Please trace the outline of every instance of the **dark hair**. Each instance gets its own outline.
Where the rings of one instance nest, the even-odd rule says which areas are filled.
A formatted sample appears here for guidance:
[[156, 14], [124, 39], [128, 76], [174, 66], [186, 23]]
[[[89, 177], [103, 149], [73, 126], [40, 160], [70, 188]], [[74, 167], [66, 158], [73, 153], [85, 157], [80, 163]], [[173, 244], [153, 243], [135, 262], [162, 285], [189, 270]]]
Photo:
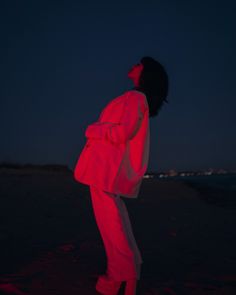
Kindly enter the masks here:
[[168, 80], [168, 76], [163, 66], [157, 61], [151, 57], [145, 55], [140, 61], [143, 66], [143, 69], [140, 76], [139, 82], [139, 86], [135, 87], [136, 90], [143, 92], [146, 96], [149, 107], [149, 117], [157, 116], [164, 102], [169, 103], [166, 98], [168, 94], [168, 87], [169, 85]]

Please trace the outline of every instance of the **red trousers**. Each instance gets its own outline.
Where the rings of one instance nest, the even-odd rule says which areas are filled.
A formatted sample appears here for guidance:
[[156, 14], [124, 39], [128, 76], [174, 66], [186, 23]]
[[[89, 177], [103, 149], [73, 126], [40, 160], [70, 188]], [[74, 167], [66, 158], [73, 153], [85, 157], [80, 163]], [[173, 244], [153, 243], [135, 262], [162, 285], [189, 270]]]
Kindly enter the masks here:
[[116, 281], [125, 281], [131, 279], [140, 279], [140, 274], [142, 259], [141, 255], [136, 243], [133, 233], [126, 205], [120, 196], [112, 193], [106, 192], [94, 186], [90, 186], [90, 191], [95, 219], [103, 241], [107, 258], [107, 269], [106, 274], [112, 279]]

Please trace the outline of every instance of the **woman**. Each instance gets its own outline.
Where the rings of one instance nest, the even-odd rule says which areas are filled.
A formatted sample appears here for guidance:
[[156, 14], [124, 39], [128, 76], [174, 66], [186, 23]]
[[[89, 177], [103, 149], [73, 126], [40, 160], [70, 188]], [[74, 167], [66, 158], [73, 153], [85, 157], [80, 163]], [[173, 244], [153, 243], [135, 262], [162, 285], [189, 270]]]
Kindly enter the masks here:
[[135, 295], [137, 281], [140, 277], [142, 258], [134, 237], [126, 206], [121, 196], [129, 198], [137, 198], [144, 175], [147, 169], [149, 154], [149, 118], [157, 115], [166, 99], [168, 92], [168, 78], [165, 70], [159, 62], [150, 57], [143, 57], [139, 63], [133, 66], [127, 75], [134, 82], [134, 88], [115, 98], [104, 108], [97, 122], [89, 125], [85, 132], [87, 142], [77, 162], [74, 172], [74, 176], [77, 181], [89, 185], [95, 218], [103, 241], [107, 257], [107, 267], [106, 274], [99, 276], [96, 285], [96, 290], [100, 293], [106, 295], [116, 295], [122, 282], [126, 281], [125, 295]]

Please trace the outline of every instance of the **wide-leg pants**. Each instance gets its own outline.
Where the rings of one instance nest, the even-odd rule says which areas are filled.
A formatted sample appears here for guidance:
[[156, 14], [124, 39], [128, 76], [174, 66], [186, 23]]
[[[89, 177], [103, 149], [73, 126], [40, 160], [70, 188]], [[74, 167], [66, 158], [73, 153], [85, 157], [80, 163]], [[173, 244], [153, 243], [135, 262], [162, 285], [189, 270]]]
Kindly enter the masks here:
[[90, 191], [95, 219], [103, 241], [107, 258], [107, 266], [106, 275], [116, 281], [125, 281], [131, 279], [135, 279], [139, 280], [140, 278], [141, 263], [143, 262], [142, 258], [134, 237], [126, 205], [119, 195], [107, 192], [104, 191], [94, 186], [90, 186]]

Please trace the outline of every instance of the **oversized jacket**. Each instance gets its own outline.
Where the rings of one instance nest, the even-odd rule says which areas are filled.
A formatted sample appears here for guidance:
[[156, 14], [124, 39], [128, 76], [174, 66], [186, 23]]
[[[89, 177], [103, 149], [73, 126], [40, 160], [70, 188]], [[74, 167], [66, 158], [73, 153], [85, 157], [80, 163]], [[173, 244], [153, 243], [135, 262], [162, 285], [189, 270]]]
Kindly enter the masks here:
[[121, 195], [125, 197], [130, 197], [137, 198], [142, 180], [148, 166], [150, 133], [149, 128], [149, 110], [146, 97], [143, 93], [136, 90], [128, 90], [123, 94], [110, 101], [101, 113], [98, 121], [92, 124], [88, 125], [85, 134], [87, 141], [79, 157], [74, 170], [74, 176], [75, 180], [84, 184], [96, 186], [105, 191]]

